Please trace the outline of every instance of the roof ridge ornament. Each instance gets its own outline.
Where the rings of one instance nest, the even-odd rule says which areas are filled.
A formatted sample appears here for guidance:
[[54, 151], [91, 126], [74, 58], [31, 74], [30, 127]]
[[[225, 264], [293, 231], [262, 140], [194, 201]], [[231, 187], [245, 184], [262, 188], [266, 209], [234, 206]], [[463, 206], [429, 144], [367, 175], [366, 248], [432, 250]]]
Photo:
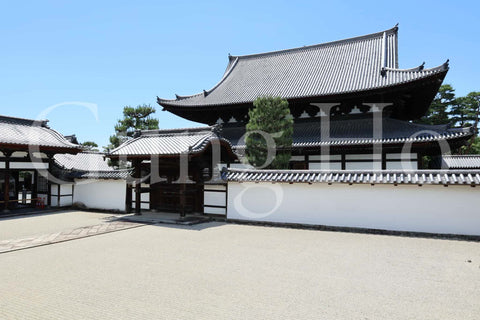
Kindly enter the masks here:
[[223, 128], [222, 124], [214, 124], [216, 125], [212, 125], [211, 128], [212, 133], [213, 133], [219, 137], [221, 137], [222, 136]]

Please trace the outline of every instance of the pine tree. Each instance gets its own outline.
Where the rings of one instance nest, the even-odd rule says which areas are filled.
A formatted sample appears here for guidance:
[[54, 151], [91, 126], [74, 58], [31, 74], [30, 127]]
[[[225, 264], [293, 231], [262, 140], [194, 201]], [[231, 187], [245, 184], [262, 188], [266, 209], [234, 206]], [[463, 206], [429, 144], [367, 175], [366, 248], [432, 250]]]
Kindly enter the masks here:
[[92, 141], [86, 141], [82, 143], [81, 144], [82, 148], [86, 151], [93, 151], [97, 152], [99, 151], [98, 146], [99, 145]]
[[456, 98], [449, 110], [450, 120], [454, 126], [463, 127], [464, 127], [468, 124], [468, 120], [470, 120], [469, 113], [467, 105], [467, 102], [465, 97], [460, 97]]
[[125, 106], [123, 110], [123, 119], [118, 120], [118, 121], [114, 128], [115, 130], [115, 135], [109, 136], [110, 144], [106, 149], [112, 150], [131, 138], [137, 130], [143, 130], [158, 129], [159, 121], [150, 117], [157, 110], [149, 105], [143, 104], [136, 107]]
[[480, 92], [470, 92], [467, 96], [462, 98], [463, 104], [469, 123], [473, 128], [474, 135], [469, 141], [467, 145], [461, 148], [461, 154], [480, 154], [480, 139], [478, 136], [479, 131], [478, 128], [480, 119]]
[[455, 91], [451, 85], [445, 84], [440, 87], [438, 92], [435, 98], [432, 102], [425, 116], [416, 122], [420, 123], [436, 125], [439, 124], [445, 124], [449, 122], [448, 111], [451, 106], [455, 104]]
[[[249, 111], [249, 121], [246, 126], [247, 133], [246, 144], [246, 154], [247, 158], [251, 164], [258, 168], [283, 169], [287, 169], [290, 161], [293, 130], [293, 117], [291, 116], [287, 101], [279, 97], [259, 97], [254, 102], [254, 108]], [[263, 132], [268, 135], [269, 139], [265, 139], [263, 135], [257, 132]], [[269, 148], [273, 158], [269, 158]], [[272, 141], [274, 141], [274, 146], [270, 145]]]

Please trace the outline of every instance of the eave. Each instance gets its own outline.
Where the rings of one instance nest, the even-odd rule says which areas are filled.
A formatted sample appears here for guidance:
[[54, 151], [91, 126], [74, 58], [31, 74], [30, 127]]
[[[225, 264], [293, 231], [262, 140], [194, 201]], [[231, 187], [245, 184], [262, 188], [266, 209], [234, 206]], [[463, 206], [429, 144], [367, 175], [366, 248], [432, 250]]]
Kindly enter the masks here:
[[[398, 107], [398, 114], [393, 117], [404, 120], [413, 120], [422, 117], [425, 113], [443, 81], [448, 71], [448, 65], [445, 64], [437, 68], [442, 70], [422, 78], [409, 81], [402, 82], [392, 85], [360, 91], [342, 92], [334, 94], [293, 97], [287, 97], [290, 107], [297, 105], [307, 105], [310, 103], [341, 103], [345, 101], [357, 101], [377, 103], [382, 102], [391, 103], [395, 100], [402, 101], [397, 104], [406, 106], [407, 110], [402, 110]], [[237, 112], [246, 114], [253, 105], [253, 101], [218, 105], [179, 105], [157, 98], [157, 103], [163, 107], [163, 111], [167, 111], [186, 119], [193, 121], [209, 124], [213, 124], [222, 113]]]
[[75, 154], [79, 153], [83, 151], [81, 148], [67, 147], [42, 146], [34, 145], [12, 144], [6, 143], [0, 143], [0, 151], [13, 151], [36, 152], [40, 152], [52, 154], [55, 153], [62, 153]]

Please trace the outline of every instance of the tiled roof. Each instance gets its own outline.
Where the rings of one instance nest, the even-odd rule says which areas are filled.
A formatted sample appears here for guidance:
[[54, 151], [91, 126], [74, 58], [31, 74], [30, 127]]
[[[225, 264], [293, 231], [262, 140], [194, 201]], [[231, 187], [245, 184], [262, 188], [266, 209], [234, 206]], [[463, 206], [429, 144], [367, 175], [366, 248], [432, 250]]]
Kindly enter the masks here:
[[430, 77], [442, 73], [446, 73], [448, 69], [448, 62], [438, 67], [424, 70], [423, 65], [410, 69], [398, 69], [397, 27], [385, 31], [353, 38], [332, 42], [286, 50], [243, 56], [229, 56], [229, 63], [223, 77], [218, 84], [211, 89], [195, 95], [187, 96], [179, 96], [174, 100], [162, 99], [158, 98], [158, 103], [164, 107], [173, 106], [181, 106], [188, 107], [225, 105], [250, 103], [260, 96], [280, 96], [287, 99], [328, 96], [390, 87]]
[[192, 154], [202, 152], [209, 144], [213, 140], [223, 141], [230, 145], [228, 141], [219, 137], [215, 127], [206, 127], [162, 130], [153, 130], [141, 131], [139, 136], [129, 140], [117, 148], [111, 151], [110, 155], [116, 156], [159, 155], [178, 155], [187, 153]]
[[443, 155], [442, 158], [442, 168], [457, 169], [480, 169], [480, 155]]
[[103, 153], [95, 152], [83, 152], [75, 155], [65, 154], [57, 154], [54, 156], [55, 166], [53, 173], [58, 176], [71, 179], [75, 178], [90, 179], [125, 179], [131, 174], [131, 169], [117, 170], [109, 166], [108, 165], [108, 161]]
[[47, 121], [42, 121], [10, 117], [4, 116], [0, 116], [0, 144], [11, 145], [19, 145], [45, 147], [53, 148], [70, 149], [74, 151], [75, 149], [80, 150], [79, 146], [70, 142], [61, 134], [47, 126]]
[[56, 154], [54, 157], [55, 162], [60, 166], [66, 169], [70, 170], [93, 171], [112, 171], [116, 170], [108, 165], [108, 159], [105, 158], [105, 154], [97, 152], [83, 152], [75, 155], [67, 154]]
[[[439, 125], [433, 126], [413, 123], [405, 121], [389, 118], [384, 118], [382, 124], [382, 135], [381, 139], [373, 139], [373, 122], [372, 118], [361, 118], [359, 119], [335, 120], [330, 122], [330, 141], [321, 140], [321, 129], [320, 120], [312, 121], [298, 122], [294, 123], [293, 142], [293, 147], [316, 147], [326, 145], [338, 146], [357, 145], [368, 145], [376, 143], [389, 144], [395, 144], [409, 142], [425, 142], [451, 139], [471, 136], [473, 134], [469, 128], [450, 128], [446, 125]], [[244, 141], [239, 140], [245, 133], [245, 127], [225, 127], [223, 130], [223, 136], [229, 140], [235, 148], [240, 149], [245, 148]]]
[[412, 184], [421, 185], [426, 184], [449, 185], [480, 185], [480, 170], [466, 170], [462, 171], [434, 170], [400, 171], [385, 170], [379, 171], [330, 171], [308, 170], [253, 170], [229, 169], [223, 172], [223, 178], [230, 182], [265, 182], [288, 183], [330, 183], [363, 184]]
[[103, 171], [88, 171], [84, 172], [78, 171], [72, 173], [73, 178], [86, 179], [111, 179], [115, 180], [126, 179], [131, 176], [133, 169], [123, 169], [125, 170]]

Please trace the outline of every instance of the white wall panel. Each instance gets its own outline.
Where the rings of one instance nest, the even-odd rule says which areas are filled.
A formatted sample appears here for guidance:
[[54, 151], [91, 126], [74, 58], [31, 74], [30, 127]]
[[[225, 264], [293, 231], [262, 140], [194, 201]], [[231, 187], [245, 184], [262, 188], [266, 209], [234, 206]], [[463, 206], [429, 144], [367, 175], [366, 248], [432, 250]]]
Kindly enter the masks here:
[[226, 209], [224, 208], [206, 207], [204, 209], [204, 213], [207, 214], [225, 215], [226, 215]]
[[126, 189], [126, 180], [110, 180], [80, 179], [76, 179], [76, 183], [74, 193], [74, 202], [80, 202], [84, 204], [89, 208], [96, 209], [125, 211]]
[[10, 168], [13, 169], [37, 169], [41, 170], [42, 169], [48, 169], [48, 163], [38, 162], [10, 162]]
[[366, 162], [349, 162], [347, 161], [345, 165], [346, 170], [381, 170], [382, 168], [382, 163], [380, 162], [372, 162], [374, 161]]
[[249, 183], [228, 182], [228, 219], [287, 223], [380, 229], [389, 230], [455, 234], [480, 235], [480, 189], [467, 186], [424, 185], [420, 187], [416, 185], [387, 185], [377, 184], [373, 186], [369, 184], [319, 184]]
[[206, 206], [210, 205], [217, 206], [226, 206], [226, 193], [224, 192], [211, 192], [205, 191], [204, 194], [204, 205]]
[[291, 156], [290, 162], [291, 161], [305, 161], [305, 156], [303, 155], [299, 156]]
[[417, 153], [390, 153], [386, 154], [386, 159], [406, 159], [410, 160], [411, 159], [417, 159]]
[[326, 162], [324, 163], [309, 163], [308, 165], [308, 169], [311, 170], [341, 170], [342, 168], [341, 163], [330, 163]]
[[418, 168], [418, 164], [417, 161], [394, 161], [396, 162], [391, 161], [387, 161], [386, 164], [386, 169], [389, 170], [415, 170]]
[[309, 155], [309, 161], [337, 161], [341, 160], [341, 155]]
[[204, 187], [204, 189], [205, 191], [212, 190], [226, 191], [226, 185], [217, 185], [219, 184], [213, 185], [214, 184], [210, 185], [206, 184]]
[[346, 160], [371, 160], [375, 159], [380, 160], [382, 159], [382, 155], [380, 154], [349, 154], [345, 155], [345, 157]]

